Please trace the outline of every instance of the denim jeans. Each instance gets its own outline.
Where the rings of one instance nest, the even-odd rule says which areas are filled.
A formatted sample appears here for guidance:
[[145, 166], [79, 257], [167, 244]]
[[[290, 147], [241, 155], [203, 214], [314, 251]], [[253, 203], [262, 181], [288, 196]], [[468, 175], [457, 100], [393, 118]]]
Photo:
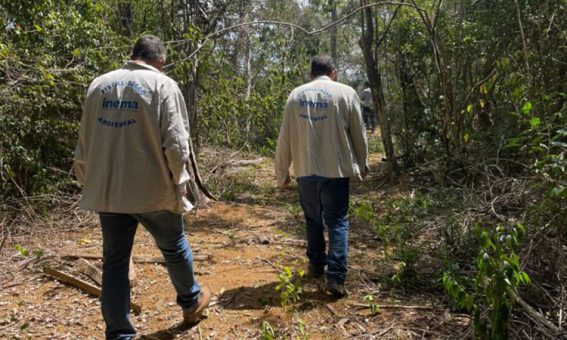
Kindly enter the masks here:
[[366, 129], [374, 130], [377, 126], [377, 123], [376, 116], [372, 109], [365, 107], [363, 107], [363, 119]]
[[[307, 250], [306, 254], [312, 266], [327, 266], [326, 274], [328, 282], [344, 283], [347, 272], [348, 242], [348, 218], [349, 196], [349, 178], [328, 178], [313, 176], [298, 178], [299, 199], [303, 210], [306, 222]], [[329, 243], [327, 254], [324, 234], [324, 226], [327, 226]]]
[[103, 271], [101, 304], [103, 317], [106, 324], [106, 339], [132, 339], [136, 334], [135, 329], [129, 320], [130, 304], [130, 291], [128, 274], [129, 270], [129, 260], [138, 223], [142, 224], [151, 234], [164, 257], [169, 275], [177, 294], [177, 303], [184, 309], [190, 309], [196, 306], [200, 293], [200, 288], [194, 276], [192, 252], [184, 233], [184, 225], [182, 215], [166, 211], [159, 211], [150, 213], [132, 214], [104, 213], [99, 214], [102, 227], [103, 243]]

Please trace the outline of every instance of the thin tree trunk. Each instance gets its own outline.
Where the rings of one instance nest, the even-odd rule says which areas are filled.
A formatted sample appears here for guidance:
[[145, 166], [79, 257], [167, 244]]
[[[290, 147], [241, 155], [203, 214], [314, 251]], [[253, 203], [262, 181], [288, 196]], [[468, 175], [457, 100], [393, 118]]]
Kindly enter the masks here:
[[[337, 27], [336, 25], [331, 28], [330, 33], [330, 42], [331, 56], [334, 62], [336, 67], [338, 68], [338, 64], [337, 43]], [[337, 20], [337, 4], [335, 0], [329, 0], [329, 5], [331, 8], [331, 22], [333, 22]]]
[[244, 76], [246, 82], [245, 100], [248, 100], [251, 94], [252, 86], [252, 46], [250, 30], [247, 27], [244, 31], [245, 47], [245, 55]]
[[121, 2], [119, 3], [118, 4], [118, 10], [119, 8], [121, 26], [123, 34], [127, 36], [131, 36], [133, 35], [132, 26], [132, 11], [131, 4], [128, 2]]
[[[374, 19], [372, 8], [368, 8], [364, 10], [363, 32], [360, 44], [363, 54], [367, 71], [369, 82], [371, 86], [373, 101], [375, 110], [379, 123], [380, 130], [386, 156], [386, 164], [388, 176], [390, 180], [396, 179], [399, 174], [399, 170], [396, 161], [388, 114], [384, 109], [385, 105], [385, 101], [383, 92], [381, 76], [378, 66], [378, 62], [377, 55], [378, 55], [377, 46], [375, 46], [374, 32], [375, 28]], [[362, 4], [366, 4], [365, 0]]]

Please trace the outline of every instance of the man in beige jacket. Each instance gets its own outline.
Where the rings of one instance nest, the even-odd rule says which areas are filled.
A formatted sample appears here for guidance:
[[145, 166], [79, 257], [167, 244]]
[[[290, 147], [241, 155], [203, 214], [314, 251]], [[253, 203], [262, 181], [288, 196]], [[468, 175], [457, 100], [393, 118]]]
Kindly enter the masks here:
[[[338, 298], [346, 295], [344, 284], [347, 272], [348, 236], [349, 177], [365, 177], [368, 171], [367, 160], [367, 145], [364, 126], [360, 110], [360, 101], [354, 89], [344, 84], [336, 82], [336, 70], [330, 57], [326, 56], [316, 56], [311, 63], [311, 77], [312, 81], [293, 90], [287, 99], [275, 157], [275, 167], [278, 185], [285, 188], [290, 182], [289, 168], [292, 163], [298, 183], [299, 197], [306, 221], [307, 255], [309, 262], [309, 274], [318, 278], [326, 273], [327, 289]], [[324, 225], [328, 228], [329, 247], [327, 252], [324, 235]]]
[[90, 84], [84, 104], [76, 151], [74, 168], [79, 183], [83, 185], [81, 208], [99, 213], [103, 239], [103, 254], [102, 311], [106, 326], [106, 339], [132, 339], [136, 333], [128, 318], [130, 307], [130, 292], [128, 276], [130, 256], [137, 227], [140, 222], [152, 235], [165, 259], [168, 271], [177, 294], [177, 303], [181, 306], [185, 323], [194, 323], [198, 321], [210, 298], [209, 290], [205, 287], [200, 287], [194, 276], [192, 253], [184, 233], [183, 213], [193, 208], [186, 197], [186, 186], [189, 179], [187, 168], [190, 153], [188, 117], [183, 97], [176, 83], [170, 78], [160, 72], [166, 61], [166, 51], [163, 43], [153, 36], [142, 36], [135, 44], [130, 61], [121, 68], [98, 77]]

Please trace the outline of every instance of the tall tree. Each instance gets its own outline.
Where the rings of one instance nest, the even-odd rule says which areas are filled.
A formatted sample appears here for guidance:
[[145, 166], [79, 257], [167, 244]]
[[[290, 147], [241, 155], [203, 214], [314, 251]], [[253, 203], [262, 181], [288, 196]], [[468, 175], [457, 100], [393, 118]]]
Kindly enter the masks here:
[[[377, 11], [372, 7], [366, 7], [362, 13], [362, 36], [359, 42], [364, 58], [369, 82], [371, 86], [374, 107], [378, 120], [383, 144], [386, 157], [386, 165], [388, 177], [392, 180], [398, 177], [399, 173], [399, 169], [397, 164], [390, 124], [389, 114], [385, 109], [385, 101], [382, 77], [380, 70], [380, 66], [381, 44], [383, 40], [378, 37], [378, 21], [380, 17], [375, 12]], [[361, 0], [361, 5], [367, 5], [369, 0]], [[397, 7], [396, 12], [400, 9]]]
[[[338, 66], [337, 42], [337, 26], [335, 25], [331, 28], [330, 33], [330, 44], [331, 56], [333, 59], [336, 65]], [[333, 22], [337, 20], [337, 2], [334, 0], [329, 0], [329, 5], [331, 13], [331, 21]]]

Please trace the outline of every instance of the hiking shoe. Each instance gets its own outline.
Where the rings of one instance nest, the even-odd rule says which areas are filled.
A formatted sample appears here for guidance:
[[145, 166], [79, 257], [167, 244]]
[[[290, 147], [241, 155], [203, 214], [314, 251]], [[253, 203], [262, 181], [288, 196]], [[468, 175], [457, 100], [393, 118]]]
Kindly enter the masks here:
[[307, 278], [320, 278], [324, 276], [325, 272], [325, 267], [322, 265], [315, 265], [309, 264], [308, 270], [306, 275], [304, 276]]
[[183, 317], [184, 323], [189, 324], [194, 324], [198, 322], [201, 318], [202, 314], [209, 304], [210, 298], [210, 291], [208, 287], [204, 286], [201, 289], [200, 295], [196, 307], [189, 309], [183, 310]]
[[344, 284], [335, 282], [328, 282], [327, 285], [327, 289], [331, 294], [337, 298], [342, 298], [346, 296], [347, 294], [346, 288], [345, 288]]

